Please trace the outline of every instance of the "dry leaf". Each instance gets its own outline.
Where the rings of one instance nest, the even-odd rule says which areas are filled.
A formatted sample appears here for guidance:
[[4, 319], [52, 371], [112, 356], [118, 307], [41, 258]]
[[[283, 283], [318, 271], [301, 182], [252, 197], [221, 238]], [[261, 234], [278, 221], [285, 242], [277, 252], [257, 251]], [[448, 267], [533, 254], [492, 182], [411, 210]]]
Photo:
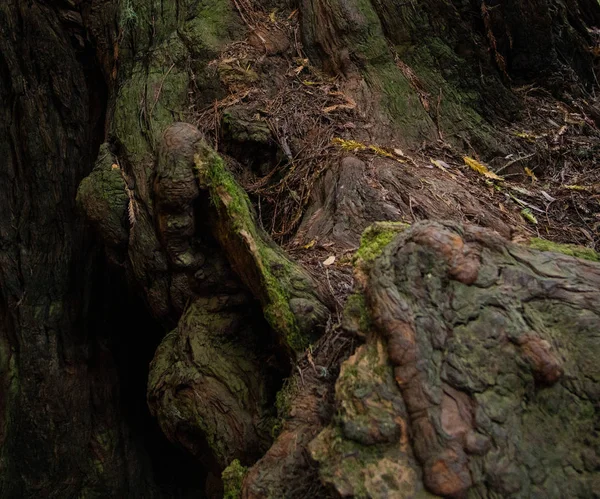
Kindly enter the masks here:
[[430, 161], [434, 166], [443, 171], [455, 179], [456, 177], [455, 175], [448, 171], [448, 167], [449, 169], [451, 167], [445, 162], [441, 160], [437, 160], [430, 158]]
[[536, 195], [532, 192], [524, 188], [517, 186], [510, 186], [510, 189], [523, 195], [530, 197], [536, 197]]
[[472, 169], [478, 173], [486, 177], [486, 178], [498, 180], [503, 180], [503, 178], [492, 172], [484, 165], [476, 160], [467, 156], [466, 155], [463, 159], [465, 163]]
[[333, 264], [335, 262], [336, 258], [334, 255], [332, 255], [326, 259], [323, 263], [324, 266], [329, 266]]
[[356, 108], [356, 103], [350, 99], [347, 100], [349, 101], [345, 104], [339, 104], [326, 107], [323, 110], [323, 112], [328, 113], [332, 112], [338, 109], [348, 109], [350, 110]]
[[543, 191], [540, 191], [542, 195], [548, 202], [552, 202], [556, 201], [556, 198], [553, 197], [546, 192], [542, 190]]
[[537, 179], [537, 178], [534, 173], [529, 167], [525, 167], [524, 170], [525, 174], [532, 179], [532, 183], [536, 181]]

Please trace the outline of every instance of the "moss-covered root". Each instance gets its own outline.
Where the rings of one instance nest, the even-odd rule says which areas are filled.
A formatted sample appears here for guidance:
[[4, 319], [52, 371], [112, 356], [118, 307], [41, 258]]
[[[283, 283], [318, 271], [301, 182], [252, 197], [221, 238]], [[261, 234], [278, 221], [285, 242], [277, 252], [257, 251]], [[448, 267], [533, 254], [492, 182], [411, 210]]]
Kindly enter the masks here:
[[262, 304], [265, 317], [274, 330], [279, 334], [282, 344], [292, 351], [301, 352], [315, 339], [326, 322], [329, 314], [328, 308], [324, 304], [324, 299], [313, 280], [301, 267], [289, 260], [281, 249], [270, 240], [266, 234], [257, 227], [250, 202], [246, 194], [227, 170], [221, 157], [206, 145], [201, 143], [194, 158], [200, 188], [210, 196], [211, 202], [209, 220], [214, 236], [223, 248], [232, 267]]
[[570, 244], [562, 244], [556, 243], [540, 238], [532, 238], [530, 241], [530, 247], [541, 251], [559, 253], [595, 262], [600, 262], [600, 254], [592, 249], [582, 246]]
[[247, 472], [247, 468], [241, 465], [240, 461], [236, 459], [222, 472], [222, 478], [224, 490], [223, 499], [241, 499], [243, 479]]
[[129, 224], [127, 220], [127, 213], [130, 200], [123, 174], [109, 148], [108, 144], [103, 144], [100, 149], [97, 161], [91, 174], [81, 182], [77, 194], [77, 204], [84, 212], [87, 218], [99, 233], [108, 247], [115, 247], [127, 245]]
[[[365, 301], [375, 331], [386, 339], [389, 359], [407, 411], [413, 452], [422, 469], [423, 482], [429, 491], [442, 496], [513, 497], [592, 497], [598, 488], [600, 441], [595, 430], [598, 412], [593, 407], [600, 391], [599, 343], [596, 336], [600, 326], [600, 264], [556, 253], [550, 254], [508, 242], [493, 232], [474, 226], [430, 222], [416, 224], [395, 237], [372, 262], [364, 288]], [[359, 418], [359, 424], [342, 426], [346, 435], [363, 444], [381, 433], [377, 426], [371, 427]], [[339, 396], [338, 407], [343, 421], [353, 398], [365, 392], [358, 389]], [[327, 456], [321, 460], [324, 474], [334, 463]]]
[[355, 254], [353, 260], [354, 270], [356, 280], [359, 287], [364, 287], [366, 277], [374, 261], [383, 251], [388, 244], [400, 233], [410, 227], [409, 224], [401, 222], [387, 222], [383, 221], [374, 223], [365, 229], [361, 237], [359, 248]]
[[362, 346], [342, 366], [341, 372], [336, 384], [336, 403], [338, 411], [335, 421], [312, 441], [309, 448], [313, 458], [318, 462], [321, 480], [336, 491], [342, 497], [370, 498], [397, 497], [435, 497], [425, 492], [420, 474], [420, 468], [413, 456], [409, 438], [408, 415], [402, 395], [394, 379], [393, 370], [388, 358], [386, 347], [382, 340], [374, 339], [367, 344]]
[[224, 469], [234, 459], [240, 459], [244, 462], [253, 462], [267, 450], [271, 443], [270, 426], [272, 408], [267, 385], [269, 378], [268, 366], [257, 353], [259, 349], [256, 339], [256, 319], [241, 312], [239, 296], [220, 297], [199, 299], [192, 303], [180, 320], [177, 329], [166, 336], [158, 348], [150, 367], [148, 386], [148, 405], [164, 433], [171, 441], [180, 445], [193, 455], [206, 459], [210, 456], [218, 469]]

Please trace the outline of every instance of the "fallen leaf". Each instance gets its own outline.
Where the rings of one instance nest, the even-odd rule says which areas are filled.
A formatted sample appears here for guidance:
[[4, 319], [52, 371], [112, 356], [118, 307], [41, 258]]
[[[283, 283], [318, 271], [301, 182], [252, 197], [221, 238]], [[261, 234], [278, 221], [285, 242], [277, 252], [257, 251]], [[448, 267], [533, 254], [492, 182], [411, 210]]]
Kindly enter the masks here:
[[547, 201], [552, 202], [556, 201], [556, 198], [553, 197], [546, 192], [542, 190], [543, 191], [540, 191], [542, 195]]
[[526, 167], [524, 169], [525, 174], [532, 179], [532, 183], [536, 181], [537, 179], [537, 178], [534, 173], [530, 168]]
[[455, 180], [456, 176], [447, 170], [451, 167], [447, 164], [447, 163], [441, 160], [435, 160], [431, 158], [430, 157], [430, 162], [439, 169], [443, 171], [449, 175]]
[[535, 197], [535, 194], [532, 192], [524, 188], [517, 186], [512, 186], [509, 188], [514, 191], [526, 196], [533, 197]]
[[315, 246], [316, 242], [316, 239], [314, 239], [307, 244], [303, 246], [303, 249], [310, 249]]
[[524, 208], [521, 212], [521, 215], [528, 221], [533, 224], [538, 224], [537, 218], [534, 216], [532, 212], [528, 208]]
[[517, 137], [528, 141], [529, 142], [534, 143], [537, 139], [543, 137], [530, 134], [526, 132], [513, 132], [513, 134]]
[[484, 165], [476, 160], [467, 156], [466, 155], [463, 159], [465, 163], [472, 169], [478, 173], [488, 178], [496, 180], [503, 180], [503, 178], [492, 172]]
[[323, 112], [325, 113], [329, 113], [339, 109], [348, 109], [350, 110], [355, 108], [356, 107], [356, 103], [352, 101], [353, 102], [349, 102], [345, 104], [339, 104], [330, 106], [323, 108]]
[[445, 161], [441, 160], [433, 160], [432, 158], [431, 162], [439, 168], [442, 168], [447, 169], [451, 168]]
[[324, 266], [329, 266], [333, 264], [335, 262], [336, 258], [334, 255], [332, 255], [326, 259], [323, 263]]

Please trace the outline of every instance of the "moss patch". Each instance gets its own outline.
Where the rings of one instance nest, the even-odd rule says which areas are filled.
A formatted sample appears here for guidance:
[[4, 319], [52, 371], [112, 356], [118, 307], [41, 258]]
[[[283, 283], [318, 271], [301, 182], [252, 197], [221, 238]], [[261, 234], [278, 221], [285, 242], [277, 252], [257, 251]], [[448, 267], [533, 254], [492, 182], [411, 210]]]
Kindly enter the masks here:
[[224, 489], [224, 499], [239, 499], [241, 495], [243, 480], [247, 472], [247, 467], [242, 466], [239, 460], [235, 459], [222, 473], [222, 477]]
[[600, 263], [600, 254], [592, 249], [587, 247], [570, 244], [562, 244], [553, 242], [539, 238], [532, 238], [530, 241], [530, 247], [542, 251], [546, 251], [565, 254], [566, 255]]
[[282, 430], [284, 421], [289, 417], [292, 406], [292, 403], [299, 390], [295, 378], [291, 377], [284, 381], [282, 388], [279, 391], [276, 396], [275, 406], [277, 411], [277, 418], [273, 426], [271, 432], [274, 439]]
[[344, 307], [343, 318], [343, 325], [345, 329], [354, 333], [360, 336], [365, 336], [372, 326], [372, 319], [367, 307], [366, 301], [363, 293], [359, 292], [356, 292], [349, 296]]
[[355, 256], [355, 262], [361, 260], [367, 263], [372, 262], [394, 238], [398, 234], [406, 229], [411, 225], [400, 222], [377, 222], [366, 229], [361, 238], [360, 246]]
[[407, 415], [401, 393], [396, 383], [384, 344], [379, 340], [359, 347], [354, 355], [343, 364], [336, 386], [336, 400], [338, 411], [333, 423], [311, 442], [309, 449], [314, 460], [318, 461], [321, 480], [336, 490], [340, 496], [361, 498], [378, 497], [431, 497], [424, 489], [419, 479], [418, 468], [409, 447], [403, 443]]
[[280, 249], [269, 240], [257, 227], [250, 202], [246, 193], [236, 182], [232, 174], [228, 172], [222, 159], [217, 153], [205, 145], [194, 158], [200, 187], [208, 190], [213, 205], [217, 212], [213, 230], [217, 239], [228, 254], [230, 262], [243, 281], [261, 301], [265, 318], [277, 333], [288, 348], [296, 352], [303, 351], [315, 337], [315, 329], [327, 314], [327, 310], [315, 295], [314, 286], [309, 278], [300, 267], [291, 262]]

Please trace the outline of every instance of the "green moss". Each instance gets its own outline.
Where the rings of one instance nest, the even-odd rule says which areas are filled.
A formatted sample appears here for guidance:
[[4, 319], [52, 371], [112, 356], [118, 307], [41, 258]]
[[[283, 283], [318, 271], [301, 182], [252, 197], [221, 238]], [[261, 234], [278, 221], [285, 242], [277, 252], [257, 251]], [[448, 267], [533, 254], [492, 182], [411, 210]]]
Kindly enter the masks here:
[[129, 161], [136, 165], [151, 161], [151, 149], [147, 137], [147, 124], [139, 118], [143, 115], [140, 104], [146, 102], [146, 76], [145, 71], [141, 70], [133, 72], [129, 78], [120, 85], [115, 107], [115, 111], [113, 123], [113, 132], [126, 149]]
[[207, 146], [195, 158], [195, 166], [199, 177], [199, 181], [201, 186], [208, 189], [210, 194], [212, 203], [215, 207], [219, 208], [221, 204], [220, 195], [220, 191], [224, 191], [230, 198], [226, 207], [224, 207], [232, 216], [231, 221], [234, 225], [234, 229], [238, 232], [246, 228], [254, 225], [249, 199], [245, 191], [239, 186], [231, 173], [227, 170], [224, 162], [220, 155]]
[[[112, 133], [125, 147], [129, 161], [135, 166], [151, 164], [156, 145], [164, 130], [175, 121], [181, 121], [188, 109], [190, 80], [192, 73], [198, 93], [202, 94], [201, 81], [195, 76], [204, 74], [206, 65], [241, 30], [231, 3], [227, 0], [182, 0], [178, 2], [164, 2], [160, 0], [125, 0], [120, 4], [119, 21], [123, 36], [120, 46], [120, 74], [119, 93], [116, 99]], [[142, 60], [139, 54], [148, 54]], [[215, 85], [208, 81], [209, 86]]]
[[[462, 136], [470, 137], [470, 141], [474, 147], [484, 150], [489, 146], [493, 146], [497, 141], [493, 130], [483, 119], [480, 113], [480, 83], [471, 70], [469, 65], [450, 48], [446, 41], [434, 36], [422, 39], [420, 44], [407, 53], [405, 61], [415, 73], [424, 89], [429, 95], [430, 115], [440, 122], [438, 124], [449, 139], [455, 140]], [[440, 89], [443, 89], [443, 97], [440, 101], [439, 108], [435, 100], [440, 94]], [[435, 116], [433, 109], [435, 105]]]
[[382, 253], [383, 249], [393, 240], [395, 236], [402, 232], [409, 227], [409, 224], [398, 222], [377, 222], [366, 229], [361, 238], [360, 246], [355, 256], [355, 262], [360, 260], [367, 263], [371, 262]]
[[222, 472], [222, 477], [224, 489], [223, 499], [239, 499], [241, 496], [243, 481], [248, 469], [241, 465], [240, 461], [236, 459]]
[[[311, 339], [301, 332], [295, 315], [290, 306], [290, 291], [293, 287], [298, 288], [298, 281], [302, 279], [301, 274], [287, 258], [264, 240], [257, 230], [248, 196], [235, 180], [232, 174], [228, 172], [221, 157], [210, 148], [206, 147], [201, 154], [196, 155], [195, 162], [200, 184], [206, 181], [213, 205], [225, 215], [224, 219], [230, 227], [225, 229], [227, 233], [241, 239], [241, 234], [248, 235], [257, 246], [254, 256], [254, 262], [260, 275], [261, 285], [257, 291], [262, 295], [263, 309], [264, 316], [273, 329], [282, 334], [288, 347], [297, 352], [303, 351], [309, 344]], [[227, 197], [227, 202], [223, 203], [223, 196]]]
[[432, 137], [434, 132], [433, 123], [424, 109], [415, 91], [390, 56], [389, 61], [373, 66], [369, 66], [364, 75], [371, 88], [381, 95], [380, 105], [386, 116], [400, 129], [405, 140], [418, 141], [426, 137]]
[[[285, 286], [281, 286], [281, 282], [279, 278], [273, 274], [268, 265], [264, 267], [265, 271], [263, 275], [267, 293], [270, 300], [269, 304], [264, 307], [264, 314], [267, 321], [278, 331], [284, 332], [287, 345], [296, 352], [300, 352], [306, 349], [310, 343], [310, 338], [302, 334], [298, 326], [295, 316], [290, 307], [290, 297]], [[261, 252], [264, 260], [264, 253], [268, 250], [261, 248]]]
[[283, 427], [283, 423], [289, 416], [291, 411], [292, 403], [298, 392], [298, 386], [296, 380], [292, 377], [285, 380], [282, 387], [279, 391], [276, 396], [275, 406], [277, 411], [277, 418], [272, 428], [271, 433], [274, 439], [279, 434]]
[[600, 263], [600, 254], [592, 249], [582, 246], [570, 244], [562, 244], [553, 242], [539, 238], [532, 238], [530, 242], [530, 247], [542, 251], [546, 251], [565, 254], [566, 255]]
[[430, 136], [434, 131], [433, 123], [424, 109], [417, 95], [404, 75], [397, 65], [387, 43], [380, 20], [371, 2], [364, 0], [355, 0], [357, 10], [363, 15], [363, 23], [359, 28], [350, 32], [348, 45], [355, 48], [357, 58], [362, 61], [362, 69], [363, 75], [371, 88], [382, 97], [380, 102], [382, 109], [391, 121], [400, 128], [406, 140], [420, 140], [424, 137]]
[[360, 292], [356, 292], [349, 296], [344, 307], [343, 317], [344, 329], [351, 331], [356, 334], [360, 335], [364, 335], [372, 328], [372, 322], [370, 314], [368, 310], [364, 295]]
[[228, 0], [202, 0], [197, 3], [196, 11], [191, 21], [187, 22], [180, 31], [186, 40], [190, 50], [200, 55], [206, 55], [210, 57], [222, 49], [225, 44], [235, 39], [242, 29], [240, 22], [234, 11], [233, 3]]
[[[251, 325], [245, 327], [243, 323], [246, 316], [237, 311], [224, 309], [220, 297], [198, 298], [190, 304], [178, 324], [177, 329], [167, 335], [157, 349], [148, 376], [148, 389], [151, 408], [165, 434], [175, 442], [179, 439], [182, 421], [186, 421], [184, 430], [196, 434], [202, 434], [208, 447], [218, 463], [225, 467], [237, 453], [243, 440], [231, 433], [231, 421], [222, 417], [223, 407], [227, 407], [229, 411], [256, 414], [256, 423], [253, 430], [259, 438], [260, 446], [259, 450], [266, 451], [272, 440], [270, 436], [271, 425], [261, 423], [273, 415], [272, 400], [265, 384], [266, 376], [264, 364], [257, 358], [258, 340], [251, 332]], [[212, 398], [221, 400], [223, 405], [218, 407], [211, 403], [201, 404], [193, 397], [179, 396], [177, 386], [191, 386], [195, 390], [202, 385], [201, 379], [212, 379]], [[245, 416], [240, 416], [240, 421], [245, 421]]]

